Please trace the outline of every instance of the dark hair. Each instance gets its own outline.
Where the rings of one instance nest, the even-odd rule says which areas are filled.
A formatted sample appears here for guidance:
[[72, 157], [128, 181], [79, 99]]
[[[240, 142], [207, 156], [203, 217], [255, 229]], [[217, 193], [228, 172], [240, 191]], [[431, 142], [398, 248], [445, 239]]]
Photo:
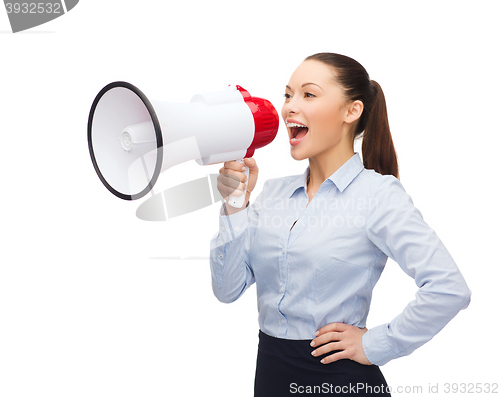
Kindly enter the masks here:
[[360, 100], [365, 105], [361, 116], [358, 120], [354, 133], [354, 139], [363, 133], [362, 150], [364, 168], [373, 169], [377, 172], [384, 175], [392, 175], [399, 179], [398, 163], [388, 120], [385, 98], [384, 94], [379, 84], [371, 79], [363, 66], [353, 59], [346, 56], [333, 53], [320, 53], [310, 56], [305, 59], [319, 61], [333, 68], [335, 76], [334, 78], [344, 91], [346, 98], [350, 101]]

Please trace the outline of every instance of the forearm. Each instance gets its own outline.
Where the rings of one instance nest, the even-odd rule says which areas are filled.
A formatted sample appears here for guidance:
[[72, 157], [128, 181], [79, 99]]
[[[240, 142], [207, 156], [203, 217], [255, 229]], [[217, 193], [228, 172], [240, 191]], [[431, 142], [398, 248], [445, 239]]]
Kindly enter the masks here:
[[212, 284], [214, 295], [222, 302], [229, 303], [234, 301], [240, 297], [244, 292], [254, 281], [251, 269], [247, 263], [247, 238], [248, 226], [247, 211], [244, 209], [235, 212], [234, 214], [226, 216], [220, 216], [219, 221], [219, 231], [214, 237], [211, 242], [210, 260], [212, 279]]
[[363, 349], [369, 361], [378, 365], [383, 365], [393, 359], [407, 355], [430, 340], [461, 310], [468, 306], [470, 299], [470, 291], [465, 283], [458, 282], [452, 289], [450, 293], [428, 292], [423, 288], [417, 292], [416, 299], [408, 304], [401, 314], [396, 317], [389, 323], [380, 325], [369, 330], [363, 337]]

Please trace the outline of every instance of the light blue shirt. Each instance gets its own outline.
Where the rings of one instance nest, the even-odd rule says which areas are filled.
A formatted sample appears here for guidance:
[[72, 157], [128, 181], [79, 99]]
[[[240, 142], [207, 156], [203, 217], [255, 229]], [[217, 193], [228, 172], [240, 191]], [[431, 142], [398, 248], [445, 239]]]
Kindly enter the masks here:
[[401, 313], [390, 322], [370, 329], [363, 336], [363, 349], [368, 360], [373, 364], [382, 365], [395, 358], [407, 355], [432, 338], [462, 309], [466, 308], [470, 301], [470, 291], [455, 262], [432, 228], [428, 226], [397, 178], [365, 169], [357, 152], [323, 183], [309, 204], [306, 184], [309, 168], [301, 175], [268, 180], [254, 202], [243, 211], [227, 216], [222, 205], [218, 231], [211, 242], [210, 260], [214, 295], [221, 301], [228, 303], [237, 300], [252, 284], [256, 282], [260, 329], [270, 336], [289, 339], [314, 339], [316, 330], [330, 323], [339, 322], [365, 328], [373, 290], [389, 257], [398, 263], [405, 273], [414, 279], [418, 288], [416, 299], [410, 302]]

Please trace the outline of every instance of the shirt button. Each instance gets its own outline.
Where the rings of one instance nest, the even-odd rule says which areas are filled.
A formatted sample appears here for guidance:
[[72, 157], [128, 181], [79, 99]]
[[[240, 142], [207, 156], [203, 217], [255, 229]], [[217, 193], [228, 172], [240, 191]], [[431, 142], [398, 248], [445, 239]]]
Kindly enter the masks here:
[[235, 227], [235, 229], [233, 229], [237, 232], [241, 229], [239, 227]]
[[222, 231], [225, 231], [225, 229], [223, 225], [220, 226], [220, 227]]
[[219, 258], [222, 259], [223, 259], [223, 255], [221, 254], [219, 254]]
[[283, 318], [281, 321], [281, 324], [285, 324], [285, 320]]
[[283, 291], [283, 287], [281, 287], [280, 290], [281, 294]]
[[282, 249], [282, 253], [284, 254], [285, 253], [285, 249], [283, 247]]

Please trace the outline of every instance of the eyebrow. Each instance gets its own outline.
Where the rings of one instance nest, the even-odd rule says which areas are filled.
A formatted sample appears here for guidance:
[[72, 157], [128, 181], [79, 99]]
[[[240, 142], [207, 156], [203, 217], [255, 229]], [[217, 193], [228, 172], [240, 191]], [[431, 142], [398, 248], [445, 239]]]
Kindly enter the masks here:
[[[322, 90], [323, 90], [318, 84], [310, 82], [306, 82], [308, 83], [305, 83], [300, 87], [303, 88], [308, 85], [315, 85], [321, 89]], [[290, 88], [287, 84], [286, 87], [287, 88], [291, 90], [292, 90], [291, 87]]]

